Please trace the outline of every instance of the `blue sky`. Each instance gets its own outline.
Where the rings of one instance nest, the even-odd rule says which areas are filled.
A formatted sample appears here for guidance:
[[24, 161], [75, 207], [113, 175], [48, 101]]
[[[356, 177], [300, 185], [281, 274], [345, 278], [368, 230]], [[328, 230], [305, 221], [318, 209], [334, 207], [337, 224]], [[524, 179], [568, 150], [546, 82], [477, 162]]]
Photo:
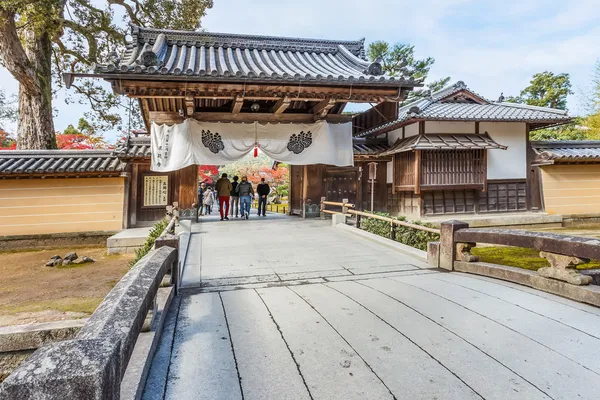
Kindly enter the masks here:
[[[586, 89], [592, 73], [594, 64], [600, 57], [600, 0], [519, 0], [421, 0], [417, 1], [395, 0], [307, 0], [299, 1], [245, 0], [214, 0], [215, 4], [203, 21], [203, 26], [207, 31], [339, 39], [355, 39], [366, 38], [367, 43], [377, 40], [415, 44], [418, 57], [433, 56], [437, 60], [430, 73], [431, 80], [450, 75], [453, 81], [462, 80], [473, 90], [491, 99], [497, 99], [501, 92], [507, 95], [515, 95], [526, 86], [534, 73], [548, 70], [557, 73], [570, 73], [575, 95], [570, 96], [568, 106], [572, 114], [584, 113], [580, 93]], [[70, 123], [75, 123], [85, 110], [85, 106], [64, 104], [61, 93], [54, 104], [58, 112], [55, 121], [56, 130], [62, 130]], [[16, 93], [17, 84], [7, 71], [0, 68], [0, 81], [7, 91]], [[114, 140], [116, 132], [106, 134], [108, 139]]]

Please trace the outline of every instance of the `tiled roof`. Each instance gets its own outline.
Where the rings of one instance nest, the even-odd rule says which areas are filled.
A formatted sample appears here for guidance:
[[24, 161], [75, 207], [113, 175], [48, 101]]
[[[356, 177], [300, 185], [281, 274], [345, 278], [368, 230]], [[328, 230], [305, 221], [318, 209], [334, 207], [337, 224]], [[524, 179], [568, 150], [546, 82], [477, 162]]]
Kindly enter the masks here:
[[309, 81], [371, 83], [418, 83], [383, 75], [381, 63], [365, 61], [364, 40], [354, 41], [338, 41], [215, 33], [151, 29], [134, 26], [132, 30], [133, 41], [127, 46], [127, 50], [121, 60], [115, 55], [109, 64], [97, 66], [95, 73], [100, 74], [118, 74], [192, 77], [196, 80], [223, 80], [244, 78], [248, 80], [269, 81]]
[[370, 141], [363, 139], [353, 139], [353, 147], [354, 155], [368, 156], [369, 155], [376, 155], [387, 150], [390, 146], [384, 141]]
[[[376, 127], [361, 132], [358, 136], [363, 137], [389, 131], [407, 123], [411, 120], [475, 121], [516, 122], [543, 123], [550, 124], [565, 123], [571, 120], [567, 112], [563, 110], [505, 102], [492, 102], [469, 90], [463, 82], [459, 81], [455, 84], [432, 94], [430, 98], [420, 100], [410, 103], [399, 108], [398, 118]], [[460, 93], [465, 95], [459, 98], [453, 97]]]
[[150, 135], [142, 134], [137, 136], [130, 135], [124, 142], [118, 143], [115, 149], [114, 154], [120, 158], [147, 158], [151, 157], [151, 142]]
[[110, 172], [119, 172], [124, 169], [125, 164], [113, 155], [112, 151], [106, 150], [73, 151], [59, 150], [44, 150], [28, 151], [11, 150], [9, 151], [0, 151], [0, 175], [35, 174], [87, 173]]
[[423, 134], [410, 137], [403, 139], [399, 139], [386, 151], [381, 153], [380, 156], [385, 156], [413, 150], [428, 150], [451, 149], [455, 150], [476, 149], [501, 149], [505, 150], [508, 147], [497, 143], [486, 132], [483, 134]]
[[600, 162], [600, 141], [532, 141], [531, 145], [536, 155], [535, 163], [541, 164], [545, 164], [557, 162], [578, 162], [593, 161]]

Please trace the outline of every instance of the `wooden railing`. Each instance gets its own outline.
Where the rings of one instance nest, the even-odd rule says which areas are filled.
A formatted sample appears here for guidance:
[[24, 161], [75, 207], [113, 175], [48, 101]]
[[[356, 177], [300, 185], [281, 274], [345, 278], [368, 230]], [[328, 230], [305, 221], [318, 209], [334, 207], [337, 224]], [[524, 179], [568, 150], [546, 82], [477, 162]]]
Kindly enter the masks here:
[[[395, 231], [394, 226], [401, 226], [436, 234], [440, 234], [440, 230], [435, 228], [419, 225], [396, 219], [366, 212], [355, 210], [355, 205], [344, 201], [340, 202], [334, 202], [328, 201], [322, 198], [321, 203], [321, 212], [325, 214], [342, 214], [348, 217], [355, 217], [356, 228], [360, 228], [362, 218], [369, 218], [384, 221], [390, 224], [391, 239], [395, 240]], [[326, 205], [332, 206], [341, 207], [341, 211], [327, 210]]]
[[455, 262], [477, 262], [479, 258], [471, 254], [471, 248], [481, 243], [527, 248], [540, 251], [540, 256], [547, 259], [550, 264], [549, 267], [540, 268], [537, 272], [540, 276], [561, 280], [576, 285], [587, 285], [592, 281], [592, 277], [583, 275], [577, 271], [576, 266], [588, 263], [591, 259], [600, 261], [600, 240], [590, 238], [543, 232], [536, 232], [487, 228], [469, 228], [469, 224], [459, 221], [449, 221], [441, 224], [441, 231], [439, 247], [435, 250], [435, 245], [430, 246], [430, 256], [433, 261], [437, 259], [439, 267], [450, 270], [454, 270]]
[[[41, 347], [27, 360], [20, 365], [3, 383], [0, 389], [0, 399], [60, 399], [64, 400], [101, 399], [115, 400], [120, 398], [121, 383], [139, 335], [149, 312], [156, 303], [156, 297], [164, 277], [169, 271], [173, 271], [170, 284], [177, 285], [178, 244], [170, 233], [156, 240], [156, 247], [132, 267], [110, 292], [85, 324], [74, 339], [55, 343]], [[153, 312], [152, 317], [156, 317], [158, 313]], [[151, 362], [152, 351], [148, 356]], [[152, 348], [156, 349], [157, 341]]]
[[[289, 211], [289, 204], [278, 204], [268, 203], [266, 207], [267, 211], [272, 212], [278, 213], [285, 214]], [[252, 204], [252, 208], [257, 209], [258, 207], [258, 201], [253, 199]]]

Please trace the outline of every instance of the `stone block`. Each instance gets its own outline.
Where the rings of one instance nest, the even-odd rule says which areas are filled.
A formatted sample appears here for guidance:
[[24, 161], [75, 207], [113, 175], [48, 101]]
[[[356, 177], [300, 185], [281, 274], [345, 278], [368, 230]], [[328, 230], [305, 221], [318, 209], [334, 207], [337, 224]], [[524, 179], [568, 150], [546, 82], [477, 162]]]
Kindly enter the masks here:
[[134, 347], [138, 335], [143, 325], [147, 312], [152, 306], [155, 294], [158, 290], [163, 276], [176, 258], [176, 251], [169, 247], [164, 247], [152, 251], [136, 264], [117, 284], [105, 298], [79, 333], [78, 339], [104, 339], [116, 343], [120, 343], [119, 365], [123, 368], [123, 373]]
[[592, 282], [592, 277], [583, 275], [576, 270], [576, 266], [582, 264], [589, 262], [589, 260], [576, 257], [568, 256], [542, 251], [539, 256], [545, 258], [550, 262], [551, 266], [542, 268], [537, 271], [540, 276], [561, 280], [574, 285], [587, 285]]
[[428, 244], [427, 257], [427, 263], [431, 266], [435, 268], [439, 268], [439, 258], [440, 242], [429, 242]]
[[580, 270], [579, 272], [583, 275], [588, 276], [592, 278], [591, 284], [596, 285], [600, 285], [600, 269], [593, 269], [589, 270]]
[[41, 346], [56, 342], [73, 339], [88, 319], [82, 319], [80, 320], [70, 320], [12, 326], [0, 327], [0, 352], [8, 352], [28, 350], [34, 350], [40, 348]]
[[452, 221], [443, 222], [440, 227], [441, 232], [440, 235], [440, 256], [439, 267], [445, 269], [452, 271], [454, 262], [456, 259], [456, 249], [454, 235], [457, 230], [470, 227], [467, 223], [455, 220], [450, 220]]
[[23, 400], [27, 399], [46, 400], [53, 400], [57, 399], [66, 400], [119, 400], [120, 383], [119, 344], [105, 340], [69, 340], [44, 347], [36, 351], [26, 362], [22, 364], [5, 380], [0, 388], [0, 400]]
[[346, 216], [342, 214], [332, 214], [332, 226], [335, 226], [341, 224], [345, 224], [346, 222]]

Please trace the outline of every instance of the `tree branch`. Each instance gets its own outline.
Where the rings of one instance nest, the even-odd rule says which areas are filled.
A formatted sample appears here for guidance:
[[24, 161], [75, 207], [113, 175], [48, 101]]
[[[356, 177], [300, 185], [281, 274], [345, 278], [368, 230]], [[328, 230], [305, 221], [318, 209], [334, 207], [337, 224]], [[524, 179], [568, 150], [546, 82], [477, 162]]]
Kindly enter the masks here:
[[4, 9], [0, 7], [0, 58], [3, 64], [7, 69], [20, 84], [23, 90], [34, 94], [41, 95], [41, 89], [38, 83], [36, 72], [27, 56], [17, 33], [15, 21], [15, 13]]
[[[132, 7], [123, 0], [108, 0], [108, 4], [113, 5], [119, 5], [123, 7], [126, 11], [129, 17], [134, 24], [138, 25], [142, 25], [141, 21], [138, 19], [136, 11], [134, 11]], [[138, 10], [140, 9], [140, 4], [136, 1], [134, 1]]]

